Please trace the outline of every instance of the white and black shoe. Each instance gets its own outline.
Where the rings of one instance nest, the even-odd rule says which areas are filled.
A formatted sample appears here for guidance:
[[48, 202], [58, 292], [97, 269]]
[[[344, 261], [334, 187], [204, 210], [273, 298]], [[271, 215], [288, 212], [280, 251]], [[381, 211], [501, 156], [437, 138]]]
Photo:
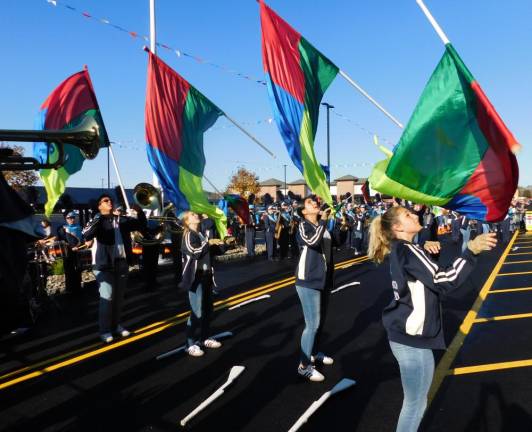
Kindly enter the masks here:
[[220, 348], [222, 346], [221, 342], [218, 341], [212, 338], [208, 338], [203, 342], [203, 346], [207, 348], [214, 349]]
[[187, 354], [193, 357], [200, 357], [204, 355], [204, 351], [197, 345], [192, 345], [186, 349]]
[[318, 362], [324, 365], [332, 365], [334, 362], [333, 358], [328, 356], [321, 352], [320, 352], [315, 356], [311, 356], [311, 362], [313, 363]]
[[323, 374], [322, 374], [313, 367], [315, 366], [310, 365], [306, 367], [299, 366], [298, 369], [298, 374], [309, 380], [313, 382], [320, 382], [324, 380], [325, 378]]

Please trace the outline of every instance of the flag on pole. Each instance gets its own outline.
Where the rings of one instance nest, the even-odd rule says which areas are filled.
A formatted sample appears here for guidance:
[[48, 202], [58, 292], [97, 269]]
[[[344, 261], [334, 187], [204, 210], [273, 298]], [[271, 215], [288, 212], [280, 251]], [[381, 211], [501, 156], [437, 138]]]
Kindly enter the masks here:
[[332, 199], [324, 172], [316, 158], [314, 150], [314, 141], [317, 129], [320, 105], [323, 95], [340, 69], [310, 44], [294, 29], [280, 17], [261, 0], [260, 5], [261, 15], [263, 64], [266, 75], [267, 86], [273, 114], [292, 161], [302, 174], [311, 190], [332, 206]]
[[[65, 80], [50, 94], [41, 107], [35, 123], [36, 130], [54, 130], [69, 129], [78, 125], [88, 117], [93, 117], [99, 126], [100, 142], [100, 147], [108, 147], [109, 141], [87, 67], [85, 69], [71, 76]], [[41, 169], [39, 173], [47, 194], [47, 201], [45, 205], [45, 213], [48, 217], [52, 212], [57, 202], [65, 190], [67, 178], [80, 170], [85, 159], [78, 147], [68, 144], [64, 144], [64, 165], [56, 169]], [[56, 162], [59, 156], [58, 148], [55, 143], [49, 144], [40, 142], [34, 144], [33, 149], [34, 157], [42, 163], [46, 163], [48, 158], [50, 163]]]
[[228, 204], [233, 210], [242, 220], [244, 224], [248, 225], [250, 222], [250, 214], [249, 205], [247, 200], [241, 196], [236, 194], [228, 194], [224, 196], [224, 198]]
[[203, 133], [210, 128], [223, 113], [221, 110], [154, 54], [150, 52], [149, 57], [145, 113], [147, 152], [149, 163], [157, 176], [166, 196], [178, 210], [190, 210], [196, 213], [209, 215], [215, 222], [219, 235], [224, 238], [227, 232], [225, 215], [219, 208], [209, 203], [203, 189], [202, 180], [206, 163], [203, 145]]
[[449, 43], [443, 56], [428, 82], [392, 156], [376, 164], [369, 179], [373, 189], [418, 203], [436, 205], [457, 211], [471, 218], [491, 222], [501, 221], [505, 216], [518, 183], [518, 165], [514, 153], [519, 149], [519, 145], [451, 44]]

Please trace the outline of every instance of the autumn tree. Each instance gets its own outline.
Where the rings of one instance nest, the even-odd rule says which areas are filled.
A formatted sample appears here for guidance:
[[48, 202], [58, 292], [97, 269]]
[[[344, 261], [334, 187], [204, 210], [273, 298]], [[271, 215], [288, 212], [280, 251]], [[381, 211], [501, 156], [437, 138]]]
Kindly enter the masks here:
[[257, 175], [253, 172], [248, 170], [243, 167], [238, 167], [236, 172], [232, 176], [226, 191], [228, 193], [237, 193], [242, 196], [246, 198], [251, 194], [256, 194], [260, 191], [260, 187]]
[[[26, 170], [24, 171], [4, 171], [3, 174], [7, 182], [11, 186], [16, 190], [20, 191], [27, 187], [34, 185], [38, 180], [38, 176], [34, 171], [30, 170]], [[12, 148], [14, 156], [24, 156], [24, 148], [21, 146], [14, 146], [12, 147], [5, 144], [7, 143], [0, 142], [0, 148]]]

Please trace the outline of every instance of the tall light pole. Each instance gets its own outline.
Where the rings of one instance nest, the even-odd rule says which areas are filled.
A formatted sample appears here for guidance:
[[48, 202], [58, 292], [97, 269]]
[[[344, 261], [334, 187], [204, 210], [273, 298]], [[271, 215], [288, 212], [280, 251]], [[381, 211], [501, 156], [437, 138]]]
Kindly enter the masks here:
[[286, 171], [287, 165], [285, 164], [283, 164], [284, 170], [284, 192], [285, 198], [286, 200], [287, 192], [287, 186], [286, 175]]
[[329, 175], [327, 179], [327, 182], [330, 190], [330, 176], [331, 172], [330, 157], [330, 109], [334, 108], [335, 107], [331, 105], [328, 103], [324, 102], [320, 104], [324, 106], [325, 106], [327, 110], [327, 164], [329, 171]]

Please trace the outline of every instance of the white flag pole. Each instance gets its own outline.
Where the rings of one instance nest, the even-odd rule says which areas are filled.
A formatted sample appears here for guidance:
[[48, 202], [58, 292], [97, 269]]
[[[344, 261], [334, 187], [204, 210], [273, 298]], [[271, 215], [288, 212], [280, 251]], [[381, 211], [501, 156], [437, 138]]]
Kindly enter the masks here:
[[245, 134], [271, 156], [275, 159], [276, 159], [276, 155], [272, 152], [264, 145], [259, 141], [232, 118], [225, 113], [224, 114], [224, 115], [227, 119], [228, 120]]
[[403, 129], [404, 127], [402, 123], [401, 123], [374, 99], [351, 78], [343, 71], [339, 69], [339, 74], [350, 84], [372, 103], [382, 112], [394, 123], [400, 128]]
[[117, 177], [119, 184], [119, 186], [123, 195], [126, 207], [128, 212], [131, 210], [128, 199], [126, 194], [118, 167], [115, 159], [114, 152], [113, 152], [111, 144], [109, 144], [109, 152], [111, 156], [112, 161]]
[[449, 44], [450, 42], [446, 35], [440, 26], [436, 21], [424, 3], [423, 0], [416, 0], [417, 3], [425, 15], [442, 41], [445, 45]]

